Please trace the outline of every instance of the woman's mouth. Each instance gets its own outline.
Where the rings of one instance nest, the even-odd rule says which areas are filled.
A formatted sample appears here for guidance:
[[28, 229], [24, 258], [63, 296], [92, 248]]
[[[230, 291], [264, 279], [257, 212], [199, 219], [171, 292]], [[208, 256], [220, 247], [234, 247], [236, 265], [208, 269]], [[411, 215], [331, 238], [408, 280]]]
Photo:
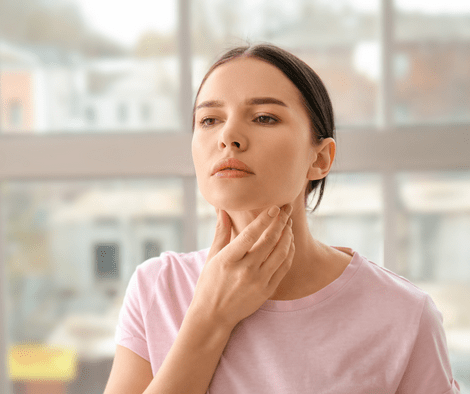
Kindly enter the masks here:
[[234, 169], [225, 169], [220, 171], [219, 171], [214, 174], [216, 177], [225, 178], [238, 178], [247, 177], [253, 175], [255, 175], [245, 171]]

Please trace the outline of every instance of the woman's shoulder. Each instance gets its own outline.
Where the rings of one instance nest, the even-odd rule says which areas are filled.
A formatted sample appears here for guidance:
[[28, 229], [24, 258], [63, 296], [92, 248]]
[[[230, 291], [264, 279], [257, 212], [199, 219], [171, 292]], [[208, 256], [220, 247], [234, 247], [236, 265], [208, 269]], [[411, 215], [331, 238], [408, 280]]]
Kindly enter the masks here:
[[172, 251], [167, 251], [163, 252], [158, 256], [150, 258], [146, 260], [137, 266], [133, 274], [135, 283], [136, 281], [141, 287], [152, 288], [158, 282], [171, 280], [176, 281], [182, 278], [192, 278], [197, 280], [209, 252], [209, 248], [187, 253], [183, 253]]
[[202, 249], [202, 250], [186, 253], [182, 253], [171, 251], [162, 252], [159, 256], [152, 257], [139, 264], [132, 273], [126, 289], [126, 294], [125, 298], [128, 303], [138, 305], [145, 315], [154, 301], [157, 294], [165, 294], [170, 297], [173, 292], [189, 294], [191, 289], [195, 287], [199, 276], [210, 249]]
[[193, 267], [197, 267], [197, 266], [202, 268], [208, 255], [210, 248], [208, 248], [194, 251], [187, 253], [183, 253], [171, 251], [164, 252], [159, 256], [163, 259], [169, 264], [176, 265], [181, 265], [185, 266], [188, 265]]
[[203, 265], [207, 256], [209, 252], [209, 248], [203, 249], [197, 251], [193, 251], [188, 253], [184, 253], [172, 251], [163, 251], [160, 255], [149, 258], [137, 266], [136, 269], [137, 271], [149, 273], [155, 270], [155, 269], [159, 269], [169, 264], [174, 266], [183, 265]]
[[370, 286], [370, 290], [382, 295], [385, 298], [391, 299], [398, 303], [406, 304], [411, 306], [410, 303], [416, 306], [423, 306], [425, 299], [429, 297], [429, 294], [410, 280], [386, 267], [379, 265], [363, 256], [359, 256], [363, 261], [362, 268], [365, 282]]

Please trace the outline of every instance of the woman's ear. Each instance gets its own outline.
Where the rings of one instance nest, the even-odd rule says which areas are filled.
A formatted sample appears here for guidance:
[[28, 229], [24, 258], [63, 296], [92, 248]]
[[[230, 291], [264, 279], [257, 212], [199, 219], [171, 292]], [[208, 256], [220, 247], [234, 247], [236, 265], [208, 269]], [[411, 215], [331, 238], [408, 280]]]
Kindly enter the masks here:
[[321, 143], [314, 147], [316, 154], [314, 156], [315, 160], [312, 164], [309, 170], [309, 179], [312, 180], [322, 179], [327, 176], [331, 168], [335, 158], [336, 150], [336, 144], [334, 138], [327, 138], [323, 140], [322, 139]]

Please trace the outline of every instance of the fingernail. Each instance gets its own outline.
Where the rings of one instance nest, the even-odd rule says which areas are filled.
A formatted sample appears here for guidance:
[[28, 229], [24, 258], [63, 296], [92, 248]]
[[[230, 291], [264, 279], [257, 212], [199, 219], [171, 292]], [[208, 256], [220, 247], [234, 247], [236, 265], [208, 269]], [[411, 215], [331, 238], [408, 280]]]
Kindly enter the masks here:
[[293, 206], [291, 204], [287, 204], [285, 208], [285, 213], [286, 211], [287, 215], [290, 215], [291, 214], [293, 210]]
[[270, 208], [268, 212], [268, 215], [273, 218], [277, 216], [280, 211], [280, 208], [278, 206], [274, 206]]

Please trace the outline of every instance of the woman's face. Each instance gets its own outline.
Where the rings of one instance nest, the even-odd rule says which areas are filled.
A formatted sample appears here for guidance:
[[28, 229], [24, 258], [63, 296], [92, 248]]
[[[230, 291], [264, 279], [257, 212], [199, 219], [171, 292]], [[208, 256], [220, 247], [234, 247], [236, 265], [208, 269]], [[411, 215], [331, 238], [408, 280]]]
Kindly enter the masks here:
[[[313, 164], [317, 158], [317, 152], [321, 147], [312, 145], [309, 118], [301, 100], [301, 94], [292, 82], [276, 67], [266, 62], [251, 58], [237, 58], [216, 68], [208, 78], [201, 89], [196, 104], [195, 125], [192, 143], [192, 152], [199, 189], [206, 200], [215, 207], [228, 211], [260, 211], [272, 205], [280, 206], [300, 200], [303, 208], [304, 191], [309, 179], [319, 179], [323, 177]], [[235, 158], [245, 163], [254, 174], [246, 177], [238, 178], [223, 178], [212, 175], [213, 166], [220, 160], [227, 157]], [[254, 98], [269, 98], [274, 99], [284, 104], [253, 102]]]

